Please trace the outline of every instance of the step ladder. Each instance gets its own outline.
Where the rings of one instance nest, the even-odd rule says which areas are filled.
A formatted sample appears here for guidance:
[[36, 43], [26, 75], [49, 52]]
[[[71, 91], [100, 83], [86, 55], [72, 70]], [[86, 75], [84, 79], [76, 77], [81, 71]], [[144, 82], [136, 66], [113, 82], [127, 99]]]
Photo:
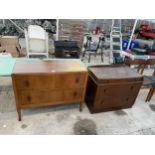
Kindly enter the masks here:
[[122, 39], [121, 26], [121, 22], [120, 18], [119, 20], [114, 20], [113, 18], [112, 22], [110, 36], [110, 49], [109, 62], [110, 64], [115, 63], [115, 59], [118, 57], [121, 57], [122, 53], [121, 55], [122, 51]]

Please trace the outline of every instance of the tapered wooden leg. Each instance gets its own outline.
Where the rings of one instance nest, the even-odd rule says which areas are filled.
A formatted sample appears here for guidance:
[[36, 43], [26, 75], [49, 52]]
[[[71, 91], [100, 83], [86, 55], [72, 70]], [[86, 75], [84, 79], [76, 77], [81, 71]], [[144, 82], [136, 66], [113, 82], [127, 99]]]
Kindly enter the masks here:
[[150, 101], [154, 93], [155, 89], [155, 87], [153, 88], [152, 89], [152, 90], [148, 99], [148, 103]]
[[80, 102], [80, 110], [79, 108], [80, 112], [82, 112], [83, 108], [83, 106], [84, 102]]
[[154, 88], [150, 88], [149, 92], [145, 101], [148, 102], [149, 102], [153, 94], [154, 90]]
[[149, 92], [146, 98], [145, 102], [148, 102], [148, 100], [152, 90], [152, 88], [150, 88]]
[[17, 109], [18, 116], [18, 120], [21, 121], [21, 109]]

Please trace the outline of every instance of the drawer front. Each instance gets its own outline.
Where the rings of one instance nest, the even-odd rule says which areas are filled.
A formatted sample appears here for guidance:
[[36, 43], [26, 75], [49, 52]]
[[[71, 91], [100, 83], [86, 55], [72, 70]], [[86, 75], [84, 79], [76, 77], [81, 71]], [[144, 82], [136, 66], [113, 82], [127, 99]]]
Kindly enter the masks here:
[[38, 92], [34, 91], [35, 92], [29, 91], [22, 91], [20, 96], [19, 103], [23, 105], [27, 105], [31, 104], [36, 105], [40, 105], [40, 104], [49, 102], [49, 94], [45, 91], [36, 91]]
[[80, 73], [71, 73], [69, 74], [59, 74], [55, 75], [55, 88], [75, 88], [84, 87], [85, 83], [86, 74]]
[[31, 89], [32, 90], [45, 89], [54, 88], [54, 76], [44, 75], [19, 75], [15, 77], [16, 85], [18, 90], [27, 90]]
[[68, 102], [71, 101], [81, 101], [82, 100], [83, 90], [84, 89], [74, 89], [70, 90], [64, 91], [63, 96], [63, 100], [67, 102], [68, 100]]
[[106, 85], [98, 88], [98, 90], [96, 100], [96, 105], [100, 108], [120, 107], [127, 106], [131, 106], [133, 105], [136, 98], [140, 89], [142, 83], [141, 82], [137, 82], [137, 83], [116, 85]]
[[73, 89], [71, 90], [63, 90], [45, 91], [21, 91], [19, 98], [19, 103], [22, 105], [27, 105], [31, 104], [36, 105], [40, 105], [49, 104], [54, 105], [63, 102], [81, 101], [82, 99], [83, 89]]

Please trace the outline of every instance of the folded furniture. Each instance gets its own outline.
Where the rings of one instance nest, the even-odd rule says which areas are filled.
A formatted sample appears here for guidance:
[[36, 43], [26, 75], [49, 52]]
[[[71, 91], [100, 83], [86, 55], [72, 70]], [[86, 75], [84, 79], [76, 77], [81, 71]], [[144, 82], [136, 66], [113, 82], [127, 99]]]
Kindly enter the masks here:
[[87, 70], [86, 68], [80, 60], [56, 60], [44, 61], [36, 60], [34, 61], [17, 61], [14, 67], [12, 75], [13, 85], [16, 102], [16, 106], [18, 114], [19, 120], [21, 120], [21, 109], [26, 108], [30, 108], [44, 106], [53, 105], [57, 105], [69, 103], [80, 103], [80, 110], [81, 112], [84, 99], [84, 98], [87, 79]]
[[34, 25], [30, 25], [28, 28], [28, 32], [25, 28], [25, 34], [26, 46], [27, 56], [30, 57], [32, 55], [40, 55], [38, 56], [42, 55], [46, 56], [47, 59], [48, 57], [48, 33], [40, 26]]
[[87, 40], [85, 45], [84, 46], [84, 50], [82, 56], [84, 58], [87, 52], [88, 54], [88, 60], [89, 64], [91, 60], [91, 55], [97, 56], [95, 55], [99, 54], [101, 56], [101, 60], [103, 63], [103, 50], [105, 39], [104, 37], [99, 37], [97, 42], [93, 42], [92, 39], [92, 37], [91, 36], [87, 36]]
[[124, 108], [131, 108], [135, 101], [142, 84], [143, 78], [143, 76], [139, 74], [135, 71], [131, 69], [127, 66], [109, 65], [110, 66], [104, 65], [106, 66], [92, 66], [88, 67], [89, 78], [88, 79], [86, 94], [85, 100], [89, 108], [92, 113], [107, 111], [116, 110]]

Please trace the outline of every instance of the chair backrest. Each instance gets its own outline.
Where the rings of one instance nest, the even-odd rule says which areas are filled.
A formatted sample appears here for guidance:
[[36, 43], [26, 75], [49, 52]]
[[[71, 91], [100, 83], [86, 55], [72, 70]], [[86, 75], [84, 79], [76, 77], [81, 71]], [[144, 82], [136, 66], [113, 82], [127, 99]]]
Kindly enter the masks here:
[[[154, 65], [155, 66], [155, 59], [148, 59], [146, 63], [146, 65], [153, 66]], [[155, 75], [155, 67], [154, 69], [153, 75]]]
[[133, 59], [135, 60], [129, 59], [125, 59], [124, 62], [124, 64], [129, 66], [134, 65], [138, 65], [137, 72], [141, 74], [143, 74], [144, 69], [146, 65], [147, 61], [143, 59]]
[[155, 65], [155, 59], [149, 59], [146, 61], [146, 65]]
[[47, 46], [46, 43], [48, 39], [47, 39], [48, 37], [46, 32], [42, 27], [35, 25], [30, 25], [28, 28], [28, 34], [27, 32], [28, 38], [29, 53], [30, 52], [41, 52], [39, 53], [43, 52], [47, 52], [46, 51]]
[[124, 62], [126, 65], [145, 65], [147, 61], [143, 59], [133, 59], [135, 60], [129, 59], [125, 59]]
[[28, 35], [30, 39], [41, 39], [45, 40], [46, 38], [46, 33], [44, 29], [40, 26], [36, 25], [30, 25], [28, 28]]

